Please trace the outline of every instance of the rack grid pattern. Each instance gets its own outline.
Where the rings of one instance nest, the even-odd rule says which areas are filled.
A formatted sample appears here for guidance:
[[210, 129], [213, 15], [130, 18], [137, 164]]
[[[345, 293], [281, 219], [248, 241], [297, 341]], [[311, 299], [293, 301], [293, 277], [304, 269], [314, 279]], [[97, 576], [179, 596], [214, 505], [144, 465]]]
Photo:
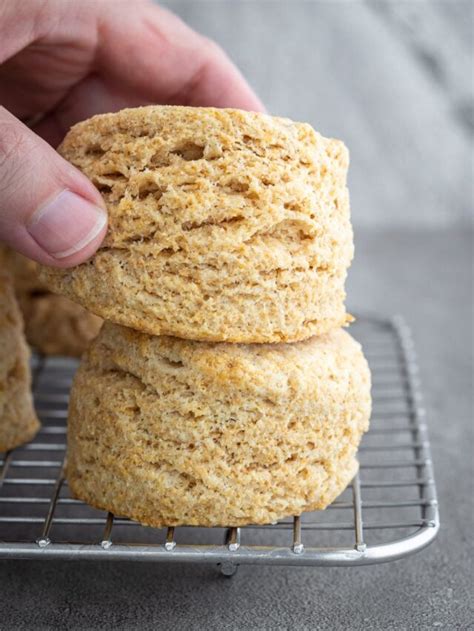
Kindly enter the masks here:
[[360, 447], [360, 471], [346, 491], [325, 511], [309, 513], [266, 526], [249, 526], [242, 528], [178, 528], [152, 529], [92, 508], [70, 496], [65, 479], [65, 446], [68, 393], [77, 362], [69, 359], [33, 357], [35, 406], [44, 425], [33, 442], [3, 455], [0, 460], [0, 558], [166, 561], [220, 563], [223, 574], [232, 575], [239, 564], [260, 564], [325, 566], [370, 564], [401, 558], [426, 546], [434, 539], [440, 526], [430, 452], [418, 381], [416, 360], [410, 331], [400, 316], [388, 320], [364, 316], [350, 330], [362, 344], [372, 370], [373, 384], [373, 411], [370, 428]]

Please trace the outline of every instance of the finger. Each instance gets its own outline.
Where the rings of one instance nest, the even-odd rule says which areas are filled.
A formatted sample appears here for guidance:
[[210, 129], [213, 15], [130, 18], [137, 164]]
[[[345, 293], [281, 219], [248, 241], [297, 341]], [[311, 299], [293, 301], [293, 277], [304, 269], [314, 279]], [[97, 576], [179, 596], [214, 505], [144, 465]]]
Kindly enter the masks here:
[[39, 119], [32, 129], [54, 147], [58, 146], [73, 123], [90, 117], [98, 113], [113, 112], [128, 107], [134, 107], [153, 103], [149, 99], [136, 93], [131, 94], [120, 86], [115, 84], [109, 85], [96, 74], [88, 77], [75, 87], [71, 93], [70, 98], [51, 114]]
[[112, 18], [103, 23], [97, 56], [97, 67], [101, 75], [119, 82], [146, 95], [155, 102], [161, 103], [240, 108], [250, 110], [263, 110], [263, 105], [235, 66], [216, 44], [195, 32], [171, 12], [150, 3], [139, 4], [132, 13], [125, 3], [119, 5]]
[[0, 106], [0, 240], [30, 258], [46, 265], [66, 267], [82, 262], [91, 256], [99, 246], [106, 233], [107, 217], [100, 194], [84, 175], [62, 158], [45, 142], [31, 131], [4, 108]]
[[217, 45], [196, 33], [173, 14], [158, 7], [144, 3], [136, 4], [132, 13], [127, 3], [118, 3], [113, 13], [109, 11], [102, 21], [93, 73], [73, 87], [37, 130], [53, 144], [57, 144], [72, 125], [97, 113], [116, 111], [122, 108], [152, 103], [242, 108], [247, 110], [264, 111], [263, 105], [235, 66]]
[[98, 34], [98, 9], [105, 0], [82, 0], [78, 2], [66, 2], [62, 0], [0, 0], [0, 103], [19, 119], [25, 120], [38, 114], [52, 110], [67, 94], [70, 88], [89, 74], [94, 59]]

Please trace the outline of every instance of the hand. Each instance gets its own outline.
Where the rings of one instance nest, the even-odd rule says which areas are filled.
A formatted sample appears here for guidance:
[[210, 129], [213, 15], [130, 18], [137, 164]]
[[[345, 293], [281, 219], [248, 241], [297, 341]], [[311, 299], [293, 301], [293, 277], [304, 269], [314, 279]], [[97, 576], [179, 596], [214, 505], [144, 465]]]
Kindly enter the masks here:
[[262, 105], [236, 68], [217, 45], [194, 32], [175, 16], [167, 11], [142, 0], [83, 0], [76, 2], [65, 0], [0, 0], [0, 103], [5, 107], [0, 107], [0, 239], [30, 258], [47, 265], [66, 267], [80, 263], [92, 255], [99, 246], [106, 232], [107, 217], [100, 194], [86, 177], [61, 157], [54, 149], [72, 124], [98, 113], [118, 110], [124, 107], [155, 103], [232, 107], [261, 111]]

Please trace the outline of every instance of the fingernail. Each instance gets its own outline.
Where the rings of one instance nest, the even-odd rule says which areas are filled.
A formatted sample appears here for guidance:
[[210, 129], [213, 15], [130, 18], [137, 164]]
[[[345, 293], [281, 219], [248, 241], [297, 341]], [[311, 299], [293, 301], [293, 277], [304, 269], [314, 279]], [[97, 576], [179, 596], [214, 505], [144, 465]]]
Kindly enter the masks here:
[[42, 249], [55, 258], [60, 259], [67, 257], [81, 250], [91, 242], [100, 232], [107, 223], [107, 214], [103, 209], [94, 205], [82, 197], [68, 190], [64, 190], [53, 200], [36, 210], [26, 226], [29, 233]]

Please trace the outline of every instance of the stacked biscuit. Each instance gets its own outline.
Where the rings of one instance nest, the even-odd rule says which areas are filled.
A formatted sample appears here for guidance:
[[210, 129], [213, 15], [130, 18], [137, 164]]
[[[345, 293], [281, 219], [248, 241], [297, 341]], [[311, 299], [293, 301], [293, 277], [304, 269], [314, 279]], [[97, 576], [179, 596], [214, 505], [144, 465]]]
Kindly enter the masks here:
[[93, 505], [150, 525], [235, 525], [270, 522], [285, 516], [327, 506], [346, 486], [357, 470], [356, 451], [370, 414], [370, 375], [360, 347], [341, 327], [350, 320], [344, 309], [344, 282], [353, 251], [346, 177], [348, 155], [342, 142], [323, 138], [307, 125], [265, 115], [232, 110], [153, 106], [97, 116], [72, 128], [59, 151], [90, 178], [103, 194], [109, 213], [109, 232], [103, 245], [91, 260], [71, 270], [44, 269], [40, 275], [48, 287], [75, 300], [107, 321], [82, 361], [71, 394], [68, 442], [68, 480], [73, 493]]

